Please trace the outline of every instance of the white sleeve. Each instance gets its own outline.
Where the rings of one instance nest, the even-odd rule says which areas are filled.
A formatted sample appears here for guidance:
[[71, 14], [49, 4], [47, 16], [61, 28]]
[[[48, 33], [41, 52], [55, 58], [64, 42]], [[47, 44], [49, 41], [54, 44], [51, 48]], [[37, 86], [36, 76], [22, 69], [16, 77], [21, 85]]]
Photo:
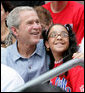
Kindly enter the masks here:
[[1, 92], [9, 92], [16, 88], [17, 88], [25, 83], [24, 82], [24, 81], [21, 77], [15, 70], [4, 65], [3, 67], [1, 64]]
[[5, 91], [8, 92], [13, 92], [11, 91], [19, 87], [24, 84], [24, 82], [21, 77], [16, 74], [13, 79], [14, 80], [10, 81], [9, 86], [7, 87]]
[[83, 37], [81, 44], [80, 45], [79, 52], [83, 52], [84, 54], [84, 39]]

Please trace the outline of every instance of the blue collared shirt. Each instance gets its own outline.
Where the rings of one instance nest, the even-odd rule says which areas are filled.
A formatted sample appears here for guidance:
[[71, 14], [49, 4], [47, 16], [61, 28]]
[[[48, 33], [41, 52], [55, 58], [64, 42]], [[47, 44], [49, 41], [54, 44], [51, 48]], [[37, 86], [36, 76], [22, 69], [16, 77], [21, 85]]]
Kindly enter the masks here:
[[26, 82], [33, 79], [46, 72], [46, 70], [47, 72], [49, 68], [48, 67], [50, 60], [48, 55], [46, 55], [45, 47], [43, 43], [43, 40], [39, 40], [41, 41], [37, 44], [36, 49], [32, 55], [31, 54], [30, 58], [25, 58], [20, 55], [17, 49], [17, 42], [16, 42], [12, 45], [1, 51], [1, 60], [2, 64], [5, 64], [15, 69], [21, 76], [24, 80]]

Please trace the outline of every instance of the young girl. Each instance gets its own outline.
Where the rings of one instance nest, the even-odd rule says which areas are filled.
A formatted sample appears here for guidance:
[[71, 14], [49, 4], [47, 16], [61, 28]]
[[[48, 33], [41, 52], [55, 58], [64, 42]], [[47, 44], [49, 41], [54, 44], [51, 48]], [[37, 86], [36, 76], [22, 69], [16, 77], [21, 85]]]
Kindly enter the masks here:
[[[83, 54], [79, 53], [77, 53], [78, 49], [75, 36], [70, 25], [68, 24], [64, 26], [60, 24], [54, 24], [56, 25], [52, 25], [49, 29], [48, 31], [43, 33], [44, 41], [46, 48], [47, 53], [50, 57], [51, 62], [49, 66], [50, 68], [51, 69], [56, 67], [62, 64], [67, 61], [72, 59], [73, 58], [83, 58], [84, 56]], [[51, 84], [58, 86], [63, 89], [67, 92], [80, 92], [84, 91], [84, 68], [80, 66], [75, 66], [77, 67], [74, 67], [66, 72], [56, 77], [55, 77], [52, 79], [50, 81]]]

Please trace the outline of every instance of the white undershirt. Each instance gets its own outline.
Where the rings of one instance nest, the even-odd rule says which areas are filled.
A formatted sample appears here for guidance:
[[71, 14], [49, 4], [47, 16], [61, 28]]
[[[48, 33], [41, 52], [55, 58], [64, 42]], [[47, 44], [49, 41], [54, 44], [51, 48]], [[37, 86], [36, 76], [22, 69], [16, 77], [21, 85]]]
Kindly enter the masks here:
[[56, 64], [57, 64], [62, 62], [63, 60], [63, 58], [58, 61], [53, 62]]

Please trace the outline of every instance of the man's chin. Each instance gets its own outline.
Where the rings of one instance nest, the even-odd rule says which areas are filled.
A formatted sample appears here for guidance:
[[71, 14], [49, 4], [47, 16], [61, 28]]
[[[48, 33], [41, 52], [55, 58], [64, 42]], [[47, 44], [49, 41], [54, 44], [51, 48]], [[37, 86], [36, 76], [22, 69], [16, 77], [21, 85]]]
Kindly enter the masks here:
[[33, 41], [33, 44], [37, 44], [40, 40], [41, 39], [37, 39]]

